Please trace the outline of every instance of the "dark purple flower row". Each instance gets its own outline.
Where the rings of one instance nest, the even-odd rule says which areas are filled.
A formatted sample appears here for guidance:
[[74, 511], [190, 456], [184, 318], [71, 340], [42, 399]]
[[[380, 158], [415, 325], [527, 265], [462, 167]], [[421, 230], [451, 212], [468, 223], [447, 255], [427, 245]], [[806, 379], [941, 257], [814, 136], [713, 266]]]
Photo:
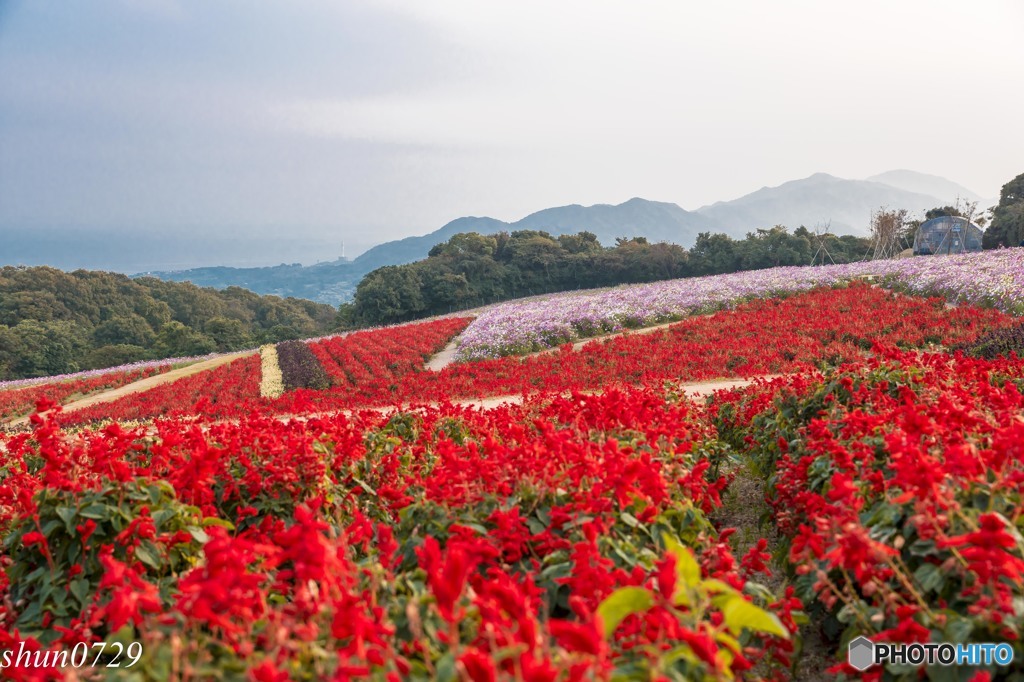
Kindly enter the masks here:
[[1012, 351], [1019, 357], [1024, 357], [1024, 324], [1020, 324], [1013, 327], [998, 329], [980, 337], [973, 342], [954, 346], [951, 350], [963, 350], [967, 355], [987, 359], [994, 359], [1000, 356], [1008, 356]]
[[286, 392], [300, 388], [322, 390], [330, 387], [330, 380], [324, 369], [317, 358], [303, 341], [284, 341], [276, 345], [279, 366], [282, 374], [282, 379]]

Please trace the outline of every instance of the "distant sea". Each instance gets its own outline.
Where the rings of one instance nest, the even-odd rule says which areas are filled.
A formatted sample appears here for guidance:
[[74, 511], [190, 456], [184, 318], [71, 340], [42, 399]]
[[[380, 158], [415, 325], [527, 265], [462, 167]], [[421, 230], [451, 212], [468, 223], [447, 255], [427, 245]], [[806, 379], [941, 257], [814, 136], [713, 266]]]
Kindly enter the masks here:
[[[105, 270], [129, 274], [218, 266], [241, 267], [258, 267], [297, 263], [308, 265], [334, 260], [342, 255], [342, 238], [302, 237], [293, 230], [282, 229], [280, 236], [249, 235], [244, 230], [205, 235], [184, 232], [179, 234], [149, 234], [143, 231], [103, 231], [76, 229], [39, 229], [11, 228], [0, 226], [0, 265], [47, 265], [68, 271], [78, 269]], [[372, 244], [356, 244], [345, 240], [345, 255], [352, 259]]]

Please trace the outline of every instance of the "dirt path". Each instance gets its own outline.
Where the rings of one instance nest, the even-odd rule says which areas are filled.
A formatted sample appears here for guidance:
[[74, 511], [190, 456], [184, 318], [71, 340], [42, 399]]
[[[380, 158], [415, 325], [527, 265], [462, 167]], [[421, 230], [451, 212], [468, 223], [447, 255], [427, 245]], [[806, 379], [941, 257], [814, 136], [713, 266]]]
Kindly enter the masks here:
[[[765, 482], [754, 474], [744, 462], [734, 469], [735, 477], [728, 487], [723, 500], [724, 504], [712, 513], [712, 520], [719, 529], [736, 528], [736, 533], [731, 537], [735, 557], [744, 556], [763, 537], [767, 542], [767, 551], [774, 551], [779, 545], [778, 527], [770, 518], [768, 505], [765, 498]], [[827, 669], [837, 663], [834, 651], [835, 647], [825, 641], [818, 621], [814, 620], [800, 627], [803, 644], [795, 679], [810, 682], [826, 682], [835, 678], [827, 673]], [[767, 587], [776, 595], [781, 595], [788, 583], [777, 560], [771, 562], [772, 576], [757, 575], [753, 578]]]
[[457, 343], [458, 335], [445, 348], [431, 358], [426, 364], [424, 368], [428, 371], [439, 371], [445, 367], [453, 363], [457, 347]]
[[[102, 403], [110, 402], [124, 396], [148, 390], [157, 386], [221, 366], [242, 357], [258, 352], [258, 350], [248, 350], [229, 354], [192, 364], [161, 374], [156, 375], [113, 389], [92, 394], [63, 406], [63, 412], [69, 412]], [[15, 427], [28, 423], [30, 416], [25, 416], [6, 423], [7, 426]]]
[[[666, 329], [698, 315], [691, 315], [682, 319], [647, 327], [625, 329], [621, 331], [582, 339], [572, 344], [572, 350], [578, 350], [587, 344], [593, 342], [600, 342], [622, 336], [634, 334], [649, 334]], [[430, 371], [439, 371], [454, 363], [458, 336], [445, 349], [430, 359], [425, 368]], [[560, 351], [560, 347], [556, 346], [542, 350], [515, 356], [521, 358], [527, 358], [545, 354], [556, 353]], [[716, 313], [711, 313], [706, 316], [712, 316]]]
[[[677, 386], [679, 390], [691, 398], [705, 397], [719, 390], [741, 388], [752, 384], [756, 379], [718, 379], [706, 381], [689, 383]], [[525, 398], [521, 395], [507, 395], [478, 399], [472, 399], [453, 401], [454, 405], [473, 407], [484, 409], [498, 406], [505, 403], [516, 404], [522, 403]], [[579, 391], [579, 393], [587, 395], [599, 394], [601, 390]], [[774, 378], [781, 375], [772, 375], [759, 378], [769, 379]], [[568, 391], [565, 395], [569, 395]]]
[[[774, 379], [785, 375], [765, 375], [748, 379], [715, 379], [677, 385], [677, 389], [691, 398], [705, 397], [719, 390], [747, 387], [758, 379]], [[452, 400], [450, 404], [461, 407], [488, 409], [505, 404], [518, 405], [533, 394], [524, 397], [521, 393], [508, 395]], [[314, 414], [294, 415], [278, 415], [277, 418], [283, 421], [294, 419], [306, 419], [340, 412], [347, 415], [357, 412], [369, 411], [383, 414], [412, 409], [411, 403], [400, 406], [374, 406], [328, 410]], [[577, 391], [585, 396], [602, 393], [601, 389]], [[435, 407], [438, 403], [425, 403], [426, 407]], [[570, 396], [568, 391], [561, 395]]]

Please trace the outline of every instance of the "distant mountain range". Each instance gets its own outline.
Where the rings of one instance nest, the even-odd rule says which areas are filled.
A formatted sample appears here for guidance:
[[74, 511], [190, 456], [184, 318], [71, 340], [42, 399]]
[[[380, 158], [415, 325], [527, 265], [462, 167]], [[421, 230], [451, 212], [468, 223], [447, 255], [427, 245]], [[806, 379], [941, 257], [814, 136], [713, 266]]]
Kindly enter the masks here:
[[690, 248], [700, 232], [722, 232], [738, 238], [754, 230], [780, 224], [791, 228], [829, 224], [832, 233], [867, 235], [871, 212], [882, 206], [906, 209], [918, 217], [931, 208], [954, 203], [958, 197], [979, 201], [979, 209], [991, 204], [962, 186], [941, 177], [898, 169], [863, 180], [849, 180], [821, 173], [773, 187], [766, 187], [741, 197], [688, 211], [675, 204], [635, 198], [618, 205], [568, 206], [544, 209], [512, 223], [486, 217], [461, 217], [430, 233], [376, 245], [352, 261], [341, 260], [310, 266], [283, 265], [265, 268], [206, 268], [145, 274], [175, 281], [191, 281], [198, 285], [220, 287], [236, 285], [259, 293], [302, 297], [334, 304], [350, 299], [359, 280], [367, 273], [379, 267], [406, 263], [425, 258], [434, 245], [446, 241], [453, 235], [464, 232], [492, 233], [518, 230], [544, 230], [555, 235], [588, 231], [595, 233], [602, 244], [612, 245], [617, 237], [645, 237], [651, 241], [668, 241]]
[[954, 203], [957, 191], [948, 191], [935, 195], [912, 191], [874, 180], [847, 180], [819, 172], [807, 178], [791, 181], [776, 187], [766, 187], [734, 200], [721, 202], [700, 208], [696, 213], [714, 221], [729, 235], [739, 236], [758, 227], [767, 227], [778, 224], [794, 228], [802, 224], [809, 228], [828, 224], [833, 232], [843, 234], [867, 235], [872, 211], [882, 206], [893, 208], [905, 208], [912, 214], [921, 214], [931, 208]]

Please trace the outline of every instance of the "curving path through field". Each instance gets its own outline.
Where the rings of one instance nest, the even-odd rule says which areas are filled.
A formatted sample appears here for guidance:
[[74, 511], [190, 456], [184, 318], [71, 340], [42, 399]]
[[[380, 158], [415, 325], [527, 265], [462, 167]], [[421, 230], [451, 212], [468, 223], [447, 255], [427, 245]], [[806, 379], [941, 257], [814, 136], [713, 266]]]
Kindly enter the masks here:
[[[572, 350], [578, 350], [592, 342], [600, 342], [622, 336], [634, 334], [648, 334], [660, 331], [681, 323], [687, 319], [703, 315], [691, 315], [682, 319], [646, 327], [622, 329], [622, 331], [584, 338], [572, 344]], [[450, 365], [455, 363], [458, 336], [447, 347], [431, 358], [425, 366], [427, 371], [439, 371]], [[556, 353], [561, 350], [561, 345], [545, 349], [510, 357], [528, 358], [545, 354]], [[708, 318], [717, 313], [707, 313]]]
[[[706, 397], [719, 390], [727, 390], [746, 387], [759, 380], [769, 380], [786, 376], [781, 374], [763, 375], [745, 379], [733, 379], [723, 378], [680, 384], [675, 388], [692, 399]], [[333, 414], [342, 413], [347, 415], [360, 412], [376, 412], [382, 414], [388, 414], [394, 411], [408, 411], [415, 408], [436, 407], [440, 403], [428, 403], [380, 406], [371, 406], [330, 410], [307, 414], [282, 414], [275, 417], [281, 421], [302, 420]], [[453, 400], [448, 403], [455, 406], [482, 409], [490, 409], [506, 404], [516, 405], [537, 394], [508, 394], [497, 396]], [[600, 394], [604, 389], [576, 391], [578, 394], [587, 395]], [[572, 394], [567, 391], [561, 394], [567, 397]]]

